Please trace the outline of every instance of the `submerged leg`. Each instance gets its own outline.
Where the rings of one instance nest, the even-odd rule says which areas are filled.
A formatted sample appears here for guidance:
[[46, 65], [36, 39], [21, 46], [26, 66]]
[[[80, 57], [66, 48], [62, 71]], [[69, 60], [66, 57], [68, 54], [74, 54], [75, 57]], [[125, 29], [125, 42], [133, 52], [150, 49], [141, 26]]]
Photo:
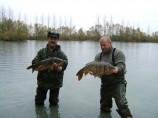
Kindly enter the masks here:
[[53, 106], [58, 104], [59, 100], [59, 94], [60, 88], [53, 88], [55, 89], [50, 89], [50, 94], [49, 99], [50, 105], [54, 105]]
[[35, 101], [35, 105], [44, 105], [44, 102], [46, 98], [47, 91], [48, 90], [40, 87], [37, 87], [36, 92]]
[[118, 108], [117, 111], [121, 117], [122, 118], [128, 118], [126, 117], [132, 118], [132, 115], [128, 107], [128, 103], [126, 97], [125, 98], [126, 90], [126, 83], [127, 85], [126, 81], [120, 81], [122, 82], [117, 82], [116, 85], [115, 92], [114, 96], [116, 104]]

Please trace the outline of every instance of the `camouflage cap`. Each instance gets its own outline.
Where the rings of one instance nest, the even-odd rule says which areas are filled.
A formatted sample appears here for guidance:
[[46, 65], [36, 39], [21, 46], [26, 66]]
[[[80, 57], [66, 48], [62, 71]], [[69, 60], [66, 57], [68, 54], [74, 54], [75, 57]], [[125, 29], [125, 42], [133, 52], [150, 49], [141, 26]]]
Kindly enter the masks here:
[[52, 37], [58, 38], [59, 40], [60, 34], [56, 32], [53, 32], [49, 31], [47, 35], [47, 38]]

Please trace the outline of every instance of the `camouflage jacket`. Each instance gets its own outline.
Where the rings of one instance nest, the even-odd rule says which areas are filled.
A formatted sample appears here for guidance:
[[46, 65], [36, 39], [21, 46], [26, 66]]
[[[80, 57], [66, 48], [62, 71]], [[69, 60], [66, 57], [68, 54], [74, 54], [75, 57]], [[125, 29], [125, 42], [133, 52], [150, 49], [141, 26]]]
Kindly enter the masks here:
[[67, 57], [63, 51], [61, 50], [60, 45], [57, 45], [55, 49], [52, 51], [54, 52], [52, 52], [48, 50], [48, 46], [45, 47], [47, 48], [40, 49], [35, 57], [32, 61], [32, 64], [35, 64], [40, 61], [50, 57], [57, 57], [63, 59], [65, 61], [63, 65], [62, 66], [62, 71], [58, 72], [54, 70], [49, 71], [47, 70], [38, 71], [37, 80], [37, 82], [38, 86], [49, 89], [54, 88], [58, 88], [63, 86], [63, 80], [64, 72], [68, 64], [68, 60]]

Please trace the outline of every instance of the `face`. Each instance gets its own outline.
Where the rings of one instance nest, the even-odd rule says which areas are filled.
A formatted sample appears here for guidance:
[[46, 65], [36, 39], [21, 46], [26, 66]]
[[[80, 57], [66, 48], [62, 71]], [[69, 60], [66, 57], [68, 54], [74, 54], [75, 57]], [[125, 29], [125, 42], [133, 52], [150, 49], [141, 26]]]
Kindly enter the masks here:
[[100, 45], [103, 52], [107, 52], [111, 47], [111, 42], [103, 39], [100, 41]]
[[48, 40], [48, 44], [50, 48], [55, 48], [57, 44], [58, 38], [54, 37], [49, 37]]

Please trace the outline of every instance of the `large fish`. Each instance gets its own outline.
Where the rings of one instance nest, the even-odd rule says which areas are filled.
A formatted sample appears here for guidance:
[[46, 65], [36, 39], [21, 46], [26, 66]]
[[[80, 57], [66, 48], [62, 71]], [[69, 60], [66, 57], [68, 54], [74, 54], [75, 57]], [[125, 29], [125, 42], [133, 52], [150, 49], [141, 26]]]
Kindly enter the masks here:
[[91, 70], [93, 73], [94, 77], [100, 77], [105, 74], [113, 71], [114, 67], [114, 66], [109, 63], [105, 62], [98, 62], [95, 61], [88, 63], [81, 69], [77, 72], [76, 76], [78, 76], [78, 80], [80, 81], [82, 79], [83, 75], [87, 75]]
[[43, 66], [49, 70], [53, 70], [52, 63], [53, 65], [53, 62], [57, 63], [59, 67], [60, 66], [64, 63], [64, 60], [56, 57], [50, 57], [50, 58], [43, 60], [35, 64], [33, 64], [27, 67], [27, 69], [32, 69], [32, 74], [34, 71], [35, 70], [40, 66], [42, 65]]

